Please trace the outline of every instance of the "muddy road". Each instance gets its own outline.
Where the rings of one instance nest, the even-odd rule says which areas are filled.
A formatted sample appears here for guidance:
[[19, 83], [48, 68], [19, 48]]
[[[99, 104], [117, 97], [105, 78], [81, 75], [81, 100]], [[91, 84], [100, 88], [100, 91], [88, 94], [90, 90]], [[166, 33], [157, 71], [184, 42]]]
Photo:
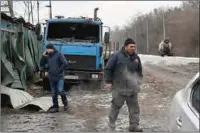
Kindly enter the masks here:
[[[38, 112], [33, 112], [22, 110], [17, 111], [7, 108], [2, 108], [1, 117], [1, 131], [5, 131], [9, 132], [14, 131], [38, 132], [43, 131], [47, 132], [56, 131], [60, 132], [73, 131], [91, 131], [95, 132], [100, 131], [110, 131], [107, 125], [108, 118], [107, 117], [109, 111], [111, 96], [110, 90], [103, 89], [99, 91], [83, 90], [81, 86], [74, 86], [68, 94], [68, 98], [70, 106], [70, 110], [67, 112], [62, 111], [62, 107], [60, 113], [56, 113], [54, 114]], [[140, 125], [146, 132], [161, 131], [167, 131], [168, 119], [170, 103], [175, 93], [186, 85], [187, 83], [194, 75], [199, 69], [199, 64], [192, 63], [194, 64], [183, 65], [181, 66], [159, 66], [147, 64], [143, 64], [144, 78], [143, 83], [141, 87], [141, 91], [139, 95], [139, 103], [141, 112], [140, 115]], [[116, 131], [120, 131], [122, 132], [127, 131], [128, 125], [128, 111], [125, 103], [121, 110], [118, 118]], [[34, 86], [31, 93], [36, 96], [43, 94], [44, 95], [49, 95], [48, 93], [41, 91], [41, 86]]]

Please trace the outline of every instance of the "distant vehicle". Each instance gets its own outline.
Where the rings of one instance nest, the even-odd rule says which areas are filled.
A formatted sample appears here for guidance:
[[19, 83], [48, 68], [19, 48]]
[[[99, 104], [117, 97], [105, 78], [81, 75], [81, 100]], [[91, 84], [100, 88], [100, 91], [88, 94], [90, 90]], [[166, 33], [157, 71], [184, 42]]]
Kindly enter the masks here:
[[187, 85], [185, 88], [176, 93], [176, 94], [172, 102], [171, 108], [170, 111], [170, 123], [169, 130], [174, 132], [185, 131], [199, 131], [199, 115], [200, 107], [199, 109], [200, 103], [200, 92], [199, 94], [200, 88], [200, 86], [199, 71]]

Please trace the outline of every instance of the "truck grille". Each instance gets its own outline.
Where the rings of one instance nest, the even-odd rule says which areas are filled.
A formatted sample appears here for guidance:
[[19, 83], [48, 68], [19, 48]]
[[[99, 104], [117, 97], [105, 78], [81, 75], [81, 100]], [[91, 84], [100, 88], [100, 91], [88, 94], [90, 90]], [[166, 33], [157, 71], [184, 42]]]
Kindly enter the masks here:
[[96, 68], [96, 56], [92, 56], [78, 55], [65, 55], [66, 58], [68, 62], [68, 69], [73, 70], [95, 70]]

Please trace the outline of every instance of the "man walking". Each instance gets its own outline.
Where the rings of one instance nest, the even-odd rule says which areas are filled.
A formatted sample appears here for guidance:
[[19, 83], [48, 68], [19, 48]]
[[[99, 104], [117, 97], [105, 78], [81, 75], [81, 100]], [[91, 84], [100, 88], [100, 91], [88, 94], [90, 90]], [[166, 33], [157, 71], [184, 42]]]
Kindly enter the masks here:
[[[55, 47], [51, 44], [48, 44], [46, 47], [46, 52], [43, 53], [43, 56], [40, 63], [40, 65], [43, 69], [47, 64], [48, 76], [48, 78], [50, 83], [50, 87], [52, 92], [52, 95], [53, 107], [50, 112], [55, 113], [55, 112], [59, 112], [58, 95], [60, 95], [62, 100], [62, 102], [64, 105], [64, 110], [67, 111], [68, 107], [68, 101], [66, 95], [64, 91], [64, 71], [66, 68], [68, 64], [67, 61], [62, 53], [58, 52]], [[47, 62], [45, 62], [45, 57], [47, 57]]]
[[130, 38], [129, 38], [125, 41], [124, 45], [120, 51], [113, 54], [113, 55], [109, 60], [105, 68], [105, 77], [106, 87], [111, 89], [112, 87], [112, 99], [111, 104], [112, 102], [111, 109], [109, 115], [109, 125], [111, 128], [115, 128], [115, 123], [118, 116], [119, 112], [125, 101], [128, 107], [129, 113], [129, 124], [130, 122], [129, 131], [132, 132], [140, 132], [144, 131], [139, 127], [139, 115], [140, 111], [138, 103], [138, 93], [140, 90], [140, 86], [143, 75], [142, 72], [142, 67], [140, 59], [136, 53], [135, 51], [136, 47], [136, 45], [134, 41]]

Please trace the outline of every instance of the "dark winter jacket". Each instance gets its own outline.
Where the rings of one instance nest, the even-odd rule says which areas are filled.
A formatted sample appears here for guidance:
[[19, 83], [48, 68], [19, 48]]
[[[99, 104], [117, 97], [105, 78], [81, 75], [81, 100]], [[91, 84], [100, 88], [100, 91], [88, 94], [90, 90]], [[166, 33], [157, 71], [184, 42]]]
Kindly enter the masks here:
[[66, 59], [63, 54], [59, 52], [55, 49], [53, 54], [48, 55], [48, 57], [43, 56], [40, 63], [41, 68], [47, 68], [48, 72], [48, 76], [49, 80], [57, 81], [63, 79], [64, 79], [64, 71], [67, 67], [68, 64]]
[[131, 56], [129, 56], [125, 51], [123, 47], [119, 52], [114, 53], [113, 55], [109, 60], [106, 66], [104, 71], [105, 77], [105, 82], [108, 83], [112, 83], [113, 87], [113, 90], [119, 91], [121, 93], [127, 95], [133, 94], [138, 92], [140, 88], [139, 85], [139, 81], [140, 83], [143, 76], [142, 71], [142, 65], [139, 56], [135, 53]]

